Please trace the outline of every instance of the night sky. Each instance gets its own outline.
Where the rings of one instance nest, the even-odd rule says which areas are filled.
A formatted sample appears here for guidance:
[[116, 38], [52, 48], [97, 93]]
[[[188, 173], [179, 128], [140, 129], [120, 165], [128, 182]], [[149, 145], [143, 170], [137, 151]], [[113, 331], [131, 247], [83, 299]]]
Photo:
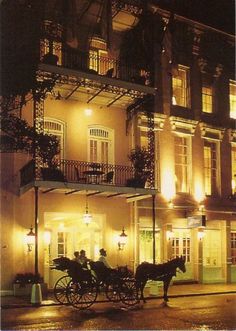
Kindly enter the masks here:
[[156, 4], [162, 8], [171, 9], [175, 12], [180, 15], [185, 16], [194, 20], [216, 28], [229, 33], [235, 34], [235, 0], [155, 0]]

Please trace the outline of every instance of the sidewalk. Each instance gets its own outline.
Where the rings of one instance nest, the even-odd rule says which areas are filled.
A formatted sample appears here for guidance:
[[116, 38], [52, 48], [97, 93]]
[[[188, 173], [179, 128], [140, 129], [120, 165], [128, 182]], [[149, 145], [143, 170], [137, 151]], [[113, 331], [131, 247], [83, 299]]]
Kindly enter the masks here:
[[[230, 293], [236, 293], [236, 284], [181, 284], [169, 286], [168, 296], [173, 298], [176, 297], [195, 296]], [[30, 302], [30, 297], [3, 296], [0, 298], [1, 302], [1, 308], [5, 309], [9, 308], [32, 307], [34, 306]], [[53, 293], [49, 293], [45, 298], [44, 296], [41, 306], [45, 306], [60, 305], [54, 298]], [[162, 287], [157, 295], [153, 295], [146, 293], [146, 299], [162, 299]]]

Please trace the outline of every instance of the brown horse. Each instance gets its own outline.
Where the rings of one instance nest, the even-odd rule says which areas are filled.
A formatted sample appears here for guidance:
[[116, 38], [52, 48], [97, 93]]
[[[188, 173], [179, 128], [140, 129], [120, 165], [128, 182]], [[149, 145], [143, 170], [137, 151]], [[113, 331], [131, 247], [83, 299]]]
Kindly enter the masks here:
[[135, 275], [137, 290], [141, 292], [140, 298], [145, 302], [144, 293], [143, 294], [144, 288], [148, 280], [154, 280], [163, 281], [164, 287], [164, 294], [163, 298], [166, 303], [168, 301], [168, 297], [167, 293], [170, 282], [173, 276], [176, 276], [177, 269], [179, 269], [183, 272], [187, 271], [186, 270], [185, 265], [185, 258], [181, 256], [162, 264], [153, 264], [145, 262], [142, 263], [137, 267]]

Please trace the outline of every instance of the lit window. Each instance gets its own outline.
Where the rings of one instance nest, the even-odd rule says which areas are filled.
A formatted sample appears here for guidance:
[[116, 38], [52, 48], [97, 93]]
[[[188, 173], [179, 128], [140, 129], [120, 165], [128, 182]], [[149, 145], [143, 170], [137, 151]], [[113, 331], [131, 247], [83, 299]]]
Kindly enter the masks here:
[[231, 171], [232, 177], [232, 194], [236, 194], [236, 146], [232, 146], [231, 153], [231, 165], [232, 173]]
[[172, 79], [172, 93], [173, 91], [172, 100], [172, 104], [184, 107], [189, 107], [190, 103], [189, 86], [189, 69], [185, 67], [178, 65], [178, 70], [174, 70], [173, 72]]
[[213, 101], [212, 94], [212, 87], [208, 86], [203, 86], [202, 89], [202, 111], [208, 113], [212, 113], [212, 99]]
[[89, 69], [95, 70], [98, 74], [102, 75], [106, 75], [109, 69], [115, 68], [114, 67], [114, 61], [111, 60], [113, 59], [109, 59], [108, 55], [106, 42], [98, 38], [94, 37], [91, 41], [90, 45], [89, 56]]
[[175, 136], [174, 140], [175, 144], [175, 170], [176, 188], [176, 192], [188, 192], [189, 190], [189, 141], [187, 137], [185, 137]]
[[234, 81], [230, 80], [229, 87], [229, 93], [230, 109], [230, 117], [236, 119], [236, 81]]
[[231, 252], [232, 264], [236, 264], [236, 232], [231, 232]]
[[113, 145], [113, 131], [109, 129], [103, 127], [99, 127], [97, 126], [95, 127], [90, 127], [89, 130], [89, 160], [90, 162], [109, 163], [113, 164], [114, 160], [113, 151], [114, 150]]
[[207, 195], [211, 195], [215, 193], [216, 193], [217, 170], [216, 147], [216, 144], [212, 142], [206, 141], [204, 141], [204, 174], [205, 194]]
[[174, 258], [181, 255], [184, 257], [186, 262], [190, 262], [191, 260], [191, 242], [190, 235], [187, 233], [178, 233], [174, 231], [174, 237], [170, 240], [172, 240], [172, 257]]
[[45, 55], [49, 53], [50, 53], [50, 48], [52, 48], [52, 54], [57, 56], [58, 58], [57, 65], [62, 65], [62, 43], [60, 42], [55, 41], [49, 42], [48, 38], [40, 41], [40, 59], [42, 60], [44, 56]]
[[58, 257], [66, 257], [67, 255], [67, 233], [63, 232], [58, 232], [57, 237], [57, 247]]
[[[139, 252], [139, 258], [140, 262], [144, 262], [145, 261], [151, 263], [153, 263], [153, 230], [151, 229], [140, 229], [139, 236], [139, 241], [140, 245]], [[160, 233], [156, 231], [155, 234], [156, 250], [155, 254], [156, 260], [159, 264], [160, 262]]]

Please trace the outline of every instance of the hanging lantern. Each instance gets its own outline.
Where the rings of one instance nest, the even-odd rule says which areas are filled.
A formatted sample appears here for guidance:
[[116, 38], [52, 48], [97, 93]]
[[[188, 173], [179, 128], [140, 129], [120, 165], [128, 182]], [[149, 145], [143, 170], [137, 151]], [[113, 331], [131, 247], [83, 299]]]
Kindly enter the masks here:
[[118, 248], [119, 250], [123, 250], [125, 245], [126, 245], [127, 241], [127, 236], [125, 232], [124, 227], [123, 227], [122, 231], [119, 237]]
[[92, 216], [89, 212], [88, 207], [87, 195], [86, 198], [86, 202], [85, 213], [83, 215], [83, 219], [84, 223], [88, 226], [91, 222], [92, 220]]
[[28, 247], [28, 252], [31, 252], [32, 250], [32, 248], [35, 243], [35, 233], [33, 232], [33, 228], [31, 227], [29, 232], [27, 233], [26, 238], [26, 243]]

